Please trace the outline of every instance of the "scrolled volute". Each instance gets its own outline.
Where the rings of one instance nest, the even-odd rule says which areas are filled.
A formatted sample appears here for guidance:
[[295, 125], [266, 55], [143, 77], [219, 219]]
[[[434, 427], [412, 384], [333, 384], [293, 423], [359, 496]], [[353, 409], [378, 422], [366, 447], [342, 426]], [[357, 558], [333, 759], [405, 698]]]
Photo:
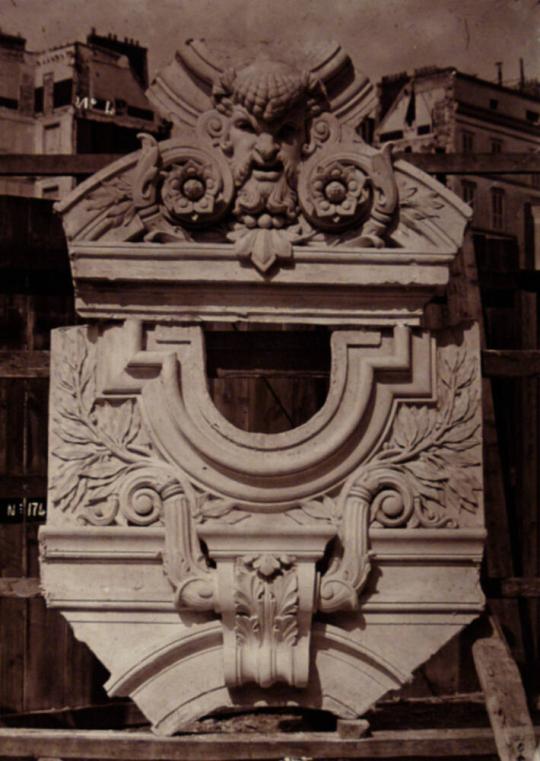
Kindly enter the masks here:
[[354, 483], [343, 496], [343, 509], [341, 523], [336, 543], [335, 553], [327, 571], [321, 578], [320, 583], [318, 608], [322, 612], [331, 613], [341, 610], [356, 610], [358, 606], [358, 596], [368, 577], [371, 565], [368, 544], [369, 507], [371, 496], [370, 490], [360, 483]]
[[371, 491], [370, 508], [370, 525], [394, 528], [406, 526], [411, 519], [415, 508], [414, 494], [406, 480], [399, 472], [388, 469], [380, 469], [370, 473], [365, 480], [365, 485]]
[[216, 604], [216, 586], [217, 582], [215, 569], [209, 568], [196, 533], [192, 516], [192, 504], [195, 498], [180, 482], [173, 480], [162, 490], [162, 496], [164, 508], [165, 536], [164, 570], [174, 591], [175, 607], [180, 610], [187, 609], [203, 611], [214, 611]]

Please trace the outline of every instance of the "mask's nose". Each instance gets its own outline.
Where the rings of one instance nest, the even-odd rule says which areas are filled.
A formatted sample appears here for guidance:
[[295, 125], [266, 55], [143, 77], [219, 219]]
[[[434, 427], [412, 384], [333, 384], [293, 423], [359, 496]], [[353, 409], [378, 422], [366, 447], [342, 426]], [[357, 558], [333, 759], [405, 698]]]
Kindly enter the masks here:
[[264, 163], [272, 163], [276, 158], [279, 150], [279, 146], [272, 135], [268, 133], [261, 133], [258, 137], [255, 145], [255, 149]]

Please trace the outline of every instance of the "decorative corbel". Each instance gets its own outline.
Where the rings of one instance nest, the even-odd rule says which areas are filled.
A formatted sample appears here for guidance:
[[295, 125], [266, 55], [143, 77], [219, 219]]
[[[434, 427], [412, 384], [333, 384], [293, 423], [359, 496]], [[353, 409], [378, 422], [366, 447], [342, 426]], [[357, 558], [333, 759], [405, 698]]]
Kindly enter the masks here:
[[269, 687], [279, 681], [294, 687], [306, 687], [309, 677], [309, 650], [312, 616], [314, 611], [318, 580], [315, 564], [322, 556], [327, 543], [335, 535], [335, 527], [328, 525], [308, 525], [284, 529], [274, 515], [259, 515], [239, 525], [228, 525], [214, 520], [197, 526], [198, 536], [205, 541], [211, 558], [217, 563], [217, 609], [222, 616], [225, 680], [228, 687], [237, 687], [253, 681], [262, 687]]

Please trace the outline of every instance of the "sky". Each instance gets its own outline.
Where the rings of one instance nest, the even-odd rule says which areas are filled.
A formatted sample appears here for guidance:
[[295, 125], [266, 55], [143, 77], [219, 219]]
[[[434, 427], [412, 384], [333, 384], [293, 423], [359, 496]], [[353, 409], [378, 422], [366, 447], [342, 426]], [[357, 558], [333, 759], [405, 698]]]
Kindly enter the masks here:
[[293, 46], [303, 39], [327, 38], [339, 41], [351, 55], [356, 66], [376, 83], [383, 75], [428, 65], [453, 66], [486, 79], [496, 80], [495, 61], [503, 62], [503, 81], [511, 85], [519, 78], [519, 57], [524, 59], [526, 78], [540, 78], [540, 0], [0, 0], [0, 27], [8, 33], [19, 33], [26, 37], [28, 50], [40, 50], [85, 38], [93, 26], [99, 34], [115, 33], [120, 37], [133, 37], [148, 47], [151, 74], [171, 60], [180, 42], [190, 37], [231, 41], [232, 46], [240, 44], [247, 34], [252, 39], [278, 38]]

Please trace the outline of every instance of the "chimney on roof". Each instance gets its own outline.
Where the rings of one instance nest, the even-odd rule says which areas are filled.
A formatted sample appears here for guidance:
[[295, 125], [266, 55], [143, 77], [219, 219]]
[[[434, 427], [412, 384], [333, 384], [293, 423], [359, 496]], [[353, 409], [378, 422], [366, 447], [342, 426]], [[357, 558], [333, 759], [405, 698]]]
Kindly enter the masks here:
[[520, 85], [520, 89], [523, 90], [525, 85], [525, 78], [524, 59], [522, 58], [519, 59], [520, 71], [520, 76], [519, 81]]
[[120, 54], [124, 55], [128, 58], [132, 71], [140, 83], [142, 88], [146, 90], [148, 86], [148, 75], [147, 52], [146, 48], [142, 47], [133, 40], [126, 37], [123, 39], [117, 39], [117, 35], [110, 33], [106, 36], [98, 35], [93, 28], [91, 35], [90, 33], [87, 37], [87, 44], [93, 46]]
[[503, 83], [503, 63], [501, 62], [496, 62], [495, 65], [497, 69], [497, 83], [500, 85], [504, 84]]

